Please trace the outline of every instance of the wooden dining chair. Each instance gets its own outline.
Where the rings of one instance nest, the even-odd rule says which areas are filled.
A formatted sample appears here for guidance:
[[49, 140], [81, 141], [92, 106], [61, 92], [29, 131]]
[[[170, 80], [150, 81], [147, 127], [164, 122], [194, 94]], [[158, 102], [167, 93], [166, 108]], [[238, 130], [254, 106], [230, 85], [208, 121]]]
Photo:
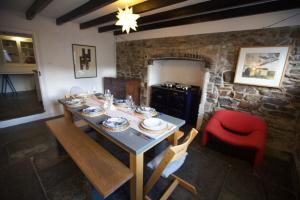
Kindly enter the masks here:
[[167, 189], [161, 197], [160, 200], [166, 200], [176, 188], [178, 184], [189, 191], [196, 195], [197, 191], [195, 187], [189, 183], [173, 174], [176, 171], [182, 166], [184, 162], [187, 155], [187, 149], [190, 143], [191, 143], [198, 133], [198, 131], [193, 128], [182, 144], [168, 147], [166, 150], [157, 156], [150, 162], [146, 165], [150, 168], [154, 170], [144, 188], [145, 199], [150, 200], [150, 197], [147, 195], [159, 179], [161, 175], [164, 178], [170, 178], [172, 181], [171, 185]]
[[81, 94], [86, 93], [86, 91], [80, 87], [76, 86], [74, 86], [70, 89], [69, 94], [71, 96], [73, 96]]

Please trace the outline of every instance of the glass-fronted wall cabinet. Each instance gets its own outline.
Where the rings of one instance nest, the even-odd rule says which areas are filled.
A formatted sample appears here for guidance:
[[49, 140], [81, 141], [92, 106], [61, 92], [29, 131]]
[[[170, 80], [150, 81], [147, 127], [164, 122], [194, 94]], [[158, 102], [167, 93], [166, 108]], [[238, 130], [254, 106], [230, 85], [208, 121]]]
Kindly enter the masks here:
[[0, 72], [11, 73], [32, 73], [32, 70], [36, 70], [36, 62], [34, 52], [34, 48], [32, 38], [26, 37], [13, 36], [5, 35], [0, 35], [0, 45], [1, 51], [0, 68]]

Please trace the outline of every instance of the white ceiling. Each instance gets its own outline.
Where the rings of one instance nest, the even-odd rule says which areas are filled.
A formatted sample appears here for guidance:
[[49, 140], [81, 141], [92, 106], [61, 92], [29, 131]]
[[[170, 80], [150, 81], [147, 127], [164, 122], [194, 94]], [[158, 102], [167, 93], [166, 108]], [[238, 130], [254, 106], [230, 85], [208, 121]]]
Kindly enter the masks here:
[[[42, 12], [37, 15], [53, 18], [57, 18], [66, 13], [72, 10], [89, 1], [90, 0], [53, 0]], [[74, 20], [72, 21], [79, 23], [87, 21], [95, 18], [101, 16], [117, 11], [117, 7], [124, 7], [124, 0], [119, 0], [118, 2], [109, 5]], [[18, 11], [24, 13], [24, 18], [26, 11], [31, 5], [35, 0], [1, 0], [0, 8]], [[142, 16], [173, 9], [178, 8], [197, 3], [206, 1], [208, 0], [186, 0], [184, 2], [165, 7], [152, 11], [142, 14]], [[139, 3], [146, 1], [147, 0], [131, 0], [133, 5]]]

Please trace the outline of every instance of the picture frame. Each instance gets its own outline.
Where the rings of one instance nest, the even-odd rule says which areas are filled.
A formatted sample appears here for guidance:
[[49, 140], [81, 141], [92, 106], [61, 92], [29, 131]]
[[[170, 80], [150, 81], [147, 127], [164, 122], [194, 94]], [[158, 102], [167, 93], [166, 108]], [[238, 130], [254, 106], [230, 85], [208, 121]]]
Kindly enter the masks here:
[[235, 74], [234, 83], [267, 87], [280, 88], [282, 80], [284, 76], [286, 66], [289, 52], [289, 46], [275, 46], [273, 47], [246, 47], [240, 48], [238, 60]]
[[96, 51], [96, 47], [94, 46], [85, 45], [77, 44], [72, 44], [73, 63], [74, 67], [74, 73], [75, 79], [86, 78], [93, 78], [97, 77], [97, 70]]

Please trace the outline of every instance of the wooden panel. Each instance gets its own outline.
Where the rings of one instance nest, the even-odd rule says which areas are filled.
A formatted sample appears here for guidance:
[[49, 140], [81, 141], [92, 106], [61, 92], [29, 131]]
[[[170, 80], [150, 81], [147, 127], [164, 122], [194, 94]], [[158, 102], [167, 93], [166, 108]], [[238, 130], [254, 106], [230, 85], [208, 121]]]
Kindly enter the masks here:
[[140, 80], [138, 79], [134, 79], [116, 78], [104, 77], [104, 89], [110, 89], [115, 98], [126, 98], [128, 94], [129, 95], [132, 95], [134, 102], [139, 105], [140, 101]]
[[131, 79], [126, 81], [126, 96], [131, 95], [136, 105], [139, 105], [140, 103], [140, 80], [135, 79]]
[[56, 24], [59, 25], [60, 25], [67, 22], [82, 16], [99, 9], [114, 2], [118, 0], [91, 0], [86, 3], [71, 11], [63, 15], [56, 19]]
[[126, 80], [122, 78], [113, 78], [112, 81], [112, 89], [113, 87], [112, 94], [113, 94], [115, 98], [119, 98], [124, 99], [126, 98], [126, 90], [125, 92], [126, 84]]
[[[170, 0], [166, 1], [158, 0], [149, 0], [133, 6], [132, 5], [133, 10], [133, 14], [134, 13], [138, 14], [150, 11], [156, 9], [171, 5], [185, 1], [186, 0]], [[106, 23], [109, 22], [116, 20], [117, 11], [94, 19], [80, 24], [80, 29], [84, 29], [99, 25], [100, 24]]]
[[62, 118], [51, 120], [46, 122], [46, 123], [60, 143], [85, 175], [97, 190], [104, 198], [108, 196], [131, 178], [133, 174], [127, 167], [113, 156], [97, 143], [73, 124], [69, 121]]
[[[155, 29], [170, 27], [183, 25], [204, 22], [218, 20], [231, 18], [245, 16], [258, 14], [278, 11], [299, 8], [300, 6], [300, 1], [296, 0], [277, 0], [271, 1], [262, 4], [256, 5], [251, 5], [243, 7], [238, 7], [227, 10], [204, 14], [177, 19], [166, 21], [149, 24], [139, 26], [137, 30], [138, 31], [152, 30]], [[114, 34], [117, 35], [123, 34], [122, 31], [114, 31]]]
[[28, 10], [26, 12], [26, 19], [30, 20], [34, 18], [36, 14], [42, 11], [46, 6], [50, 4], [53, 0], [35, 0]]
[[112, 78], [108, 77], [104, 77], [103, 80], [104, 85], [104, 89], [111, 89], [112, 82]]

